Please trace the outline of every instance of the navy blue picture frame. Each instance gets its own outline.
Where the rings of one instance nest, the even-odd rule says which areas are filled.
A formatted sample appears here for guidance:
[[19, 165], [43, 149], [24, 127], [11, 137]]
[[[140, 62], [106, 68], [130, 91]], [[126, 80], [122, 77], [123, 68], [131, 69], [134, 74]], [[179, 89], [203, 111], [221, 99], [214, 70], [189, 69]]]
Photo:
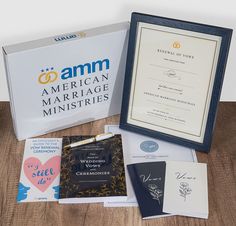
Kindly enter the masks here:
[[[160, 139], [188, 147], [204, 152], [209, 152], [211, 146], [214, 127], [216, 117], [217, 107], [219, 102], [224, 76], [228, 54], [230, 46], [231, 38], [233, 30], [228, 28], [219, 27], [191, 22], [156, 16], [133, 12], [131, 18], [131, 22], [127, 57], [125, 77], [123, 92], [122, 106], [120, 120], [120, 128], [123, 129], [155, 138]], [[152, 130], [128, 123], [127, 121], [130, 95], [132, 79], [132, 73], [133, 69], [135, 52], [136, 40], [136, 35], [139, 22], [154, 24], [191, 31], [207, 34], [218, 36], [222, 37], [218, 60], [210, 103], [207, 119], [206, 127], [203, 142], [201, 143], [189, 140], [168, 134], [157, 131]]]

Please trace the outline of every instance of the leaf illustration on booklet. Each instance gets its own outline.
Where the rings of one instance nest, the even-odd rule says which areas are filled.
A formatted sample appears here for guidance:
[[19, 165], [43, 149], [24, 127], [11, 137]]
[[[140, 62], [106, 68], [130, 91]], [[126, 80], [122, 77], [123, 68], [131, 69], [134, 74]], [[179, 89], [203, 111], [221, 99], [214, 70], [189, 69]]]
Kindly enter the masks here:
[[184, 197], [184, 201], [186, 201], [186, 196], [191, 194], [192, 190], [189, 186], [189, 184], [185, 182], [181, 182], [180, 184], [179, 193], [180, 191], [180, 196]]
[[158, 201], [159, 204], [161, 204], [161, 200], [160, 199], [163, 195], [163, 191], [157, 188], [159, 187], [155, 184], [149, 184], [148, 187], [150, 193], [153, 199]]

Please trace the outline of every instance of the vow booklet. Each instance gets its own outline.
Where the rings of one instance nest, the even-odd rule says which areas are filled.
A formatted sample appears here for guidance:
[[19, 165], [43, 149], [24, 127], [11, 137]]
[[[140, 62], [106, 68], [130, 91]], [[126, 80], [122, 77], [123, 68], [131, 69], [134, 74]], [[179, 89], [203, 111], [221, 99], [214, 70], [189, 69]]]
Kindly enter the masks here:
[[21, 171], [20, 180], [18, 188], [17, 202], [32, 202], [53, 201], [57, 201], [59, 196], [59, 177], [60, 171], [61, 151], [62, 139], [58, 138], [38, 138], [34, 139], [27, 139], [25, 143], [25, 147], [24, 154]]
[[73, 136], [63, 137], [63, 143], [61, 167], [60, 186], [60, 196], [59, 203], [88, 203], [103, 202], [108, 200], [121, 201], [125, 201], [127, 197], [124, 164], [122, 144], [121, 135], [114, 135], [113, 137], [92, 143], [67, 149], [63, 147], [69, 144], [91, 138], [93, 136]]
[[174, 214], [179, 215], [195, 217], [203, 218], [208, 219], [208, 196], [207, 173], [207, 165], [203, 163], [173, 162], [166, 162], [166, 174], [165, 185], [164, 200], [163, 211]]
[[159, 162], [152, 162], [132, 164], [127, 166], [131, 181], [134, 189], [141, 213], [143, 219], [158, 217], [168, 216], [167, 214], [188, 216], [202, 218], [208, 218], [208, 197], [207, 174], [207, 169], [206, 164], [200, 163], [165, 161]]
[[141, 214], [143, 219], [158, 217], [169, 216], [163, 212], [163, 208], [164, 186], [165, 180], [166, 162], [150, 162], [148, 163], [143, 163], [128, 165], [128, 170], [130, 177], [136, 196], [139, 206]]

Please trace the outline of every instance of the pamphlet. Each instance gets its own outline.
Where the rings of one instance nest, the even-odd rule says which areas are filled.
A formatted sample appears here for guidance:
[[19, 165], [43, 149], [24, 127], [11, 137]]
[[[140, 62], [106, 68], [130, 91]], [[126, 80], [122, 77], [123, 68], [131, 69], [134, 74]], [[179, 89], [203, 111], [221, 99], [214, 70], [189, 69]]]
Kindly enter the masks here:
[[61, 151], [62, 139], [58, 138], [37, 138], [33, 139], [27, 139], [25, 143], [25, 147], [24, 154], [21, 171], [20, 180], [18, 188], [17, 202], [32, 202], [53, 201], [57, 201], [59, 194], [59, 179], [60, 171]]

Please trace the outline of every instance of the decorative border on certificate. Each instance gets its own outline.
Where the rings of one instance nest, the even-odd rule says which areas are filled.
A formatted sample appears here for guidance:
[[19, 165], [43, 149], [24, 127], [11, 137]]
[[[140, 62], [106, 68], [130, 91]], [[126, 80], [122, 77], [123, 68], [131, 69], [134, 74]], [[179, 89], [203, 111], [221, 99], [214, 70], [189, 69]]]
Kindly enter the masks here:
[[[212, 63], [210, 67], [211, 67], [211, 71], [209, 80], [206, 82], [208, 83], [207, 90], [207, 96], [206, 94], [205, 99], [204, 110], [201, 119], [201, 126], [200, 130], [198, 134], [190, 133], [179, 130], [172, 128], [159, 125], [157, 125], [158, 121], [151, 123], [146, 122], [134, 117], [132, 113], [135, 94], [136, 83], [137, 79], [137, 63], [135, 64], [134, 69], [133, 75], [134, 79], [131, 81], [134, 82], [134, 88], [133, 93], [131, 90], [130, 103], [131, 101], [130, 108], [130, 119], [133, 120], [145, 123], [152, 125], [161, 127], [174, 131], [187, 134], [194, 136], [199, 137], [201, 136], [203, 131], [204, 117], [206, 114], [209, 107], [209, 103], [207, 103], [207, 97], [209, 97], [209, 91], [212, 90], [212, 86], [210, 87], [212, 81], [213, 83], [213, 81], [215, 74], [213, 73], [215, 68], [214, 69], [214, 64], [218, 58], [219, 52], [218, 50], [217, 52], [217, 44], [219, 44], [216, 40], [199, 37], [194, 36], [192, 35], [180, 34], [172, 32], [159, 30], [146, 27], [142, 27], [145, 26], [145, 25], [140, 25], [139, 27], [140, 31], [138, 35], [139, 35], [139, 38], [136, 43], [137, 55], [137, 59], [139, 59], [140, 51], [140, 46], [142, 35], [142, 30], [146, 29], [153, 30], [160, 32], [168, 33], [199, 39], [203, 39], [212, 42], [214, 42], [215, 45], [213, 51], [214, 52], [213, 57]], [[190, 73], [195, 74], [197, 73], [187, 72]], [[221, 41], [221, 37], [219, 41], [220, 43]], [[178, 44], [174, 43], [174, 44], [179, 45], [181, 44]], [[147, 27], [149, 25], [147, 24], [146, 24]], [[204, 128], [205, 130], [205, 126], [204, 124]], [[143, 24], [145, 23], [140, 23]]]
[[132, 13], [126, 72], [120, 126], [121, 128], [129, 130], [183, 145], [204, 151], [209, 151], [211, 144], [213, 128], [216, 114], [217, 105], [219, 101], [224, 74], [232, 33], [230, 29], [154, 16], [137, 13]]

